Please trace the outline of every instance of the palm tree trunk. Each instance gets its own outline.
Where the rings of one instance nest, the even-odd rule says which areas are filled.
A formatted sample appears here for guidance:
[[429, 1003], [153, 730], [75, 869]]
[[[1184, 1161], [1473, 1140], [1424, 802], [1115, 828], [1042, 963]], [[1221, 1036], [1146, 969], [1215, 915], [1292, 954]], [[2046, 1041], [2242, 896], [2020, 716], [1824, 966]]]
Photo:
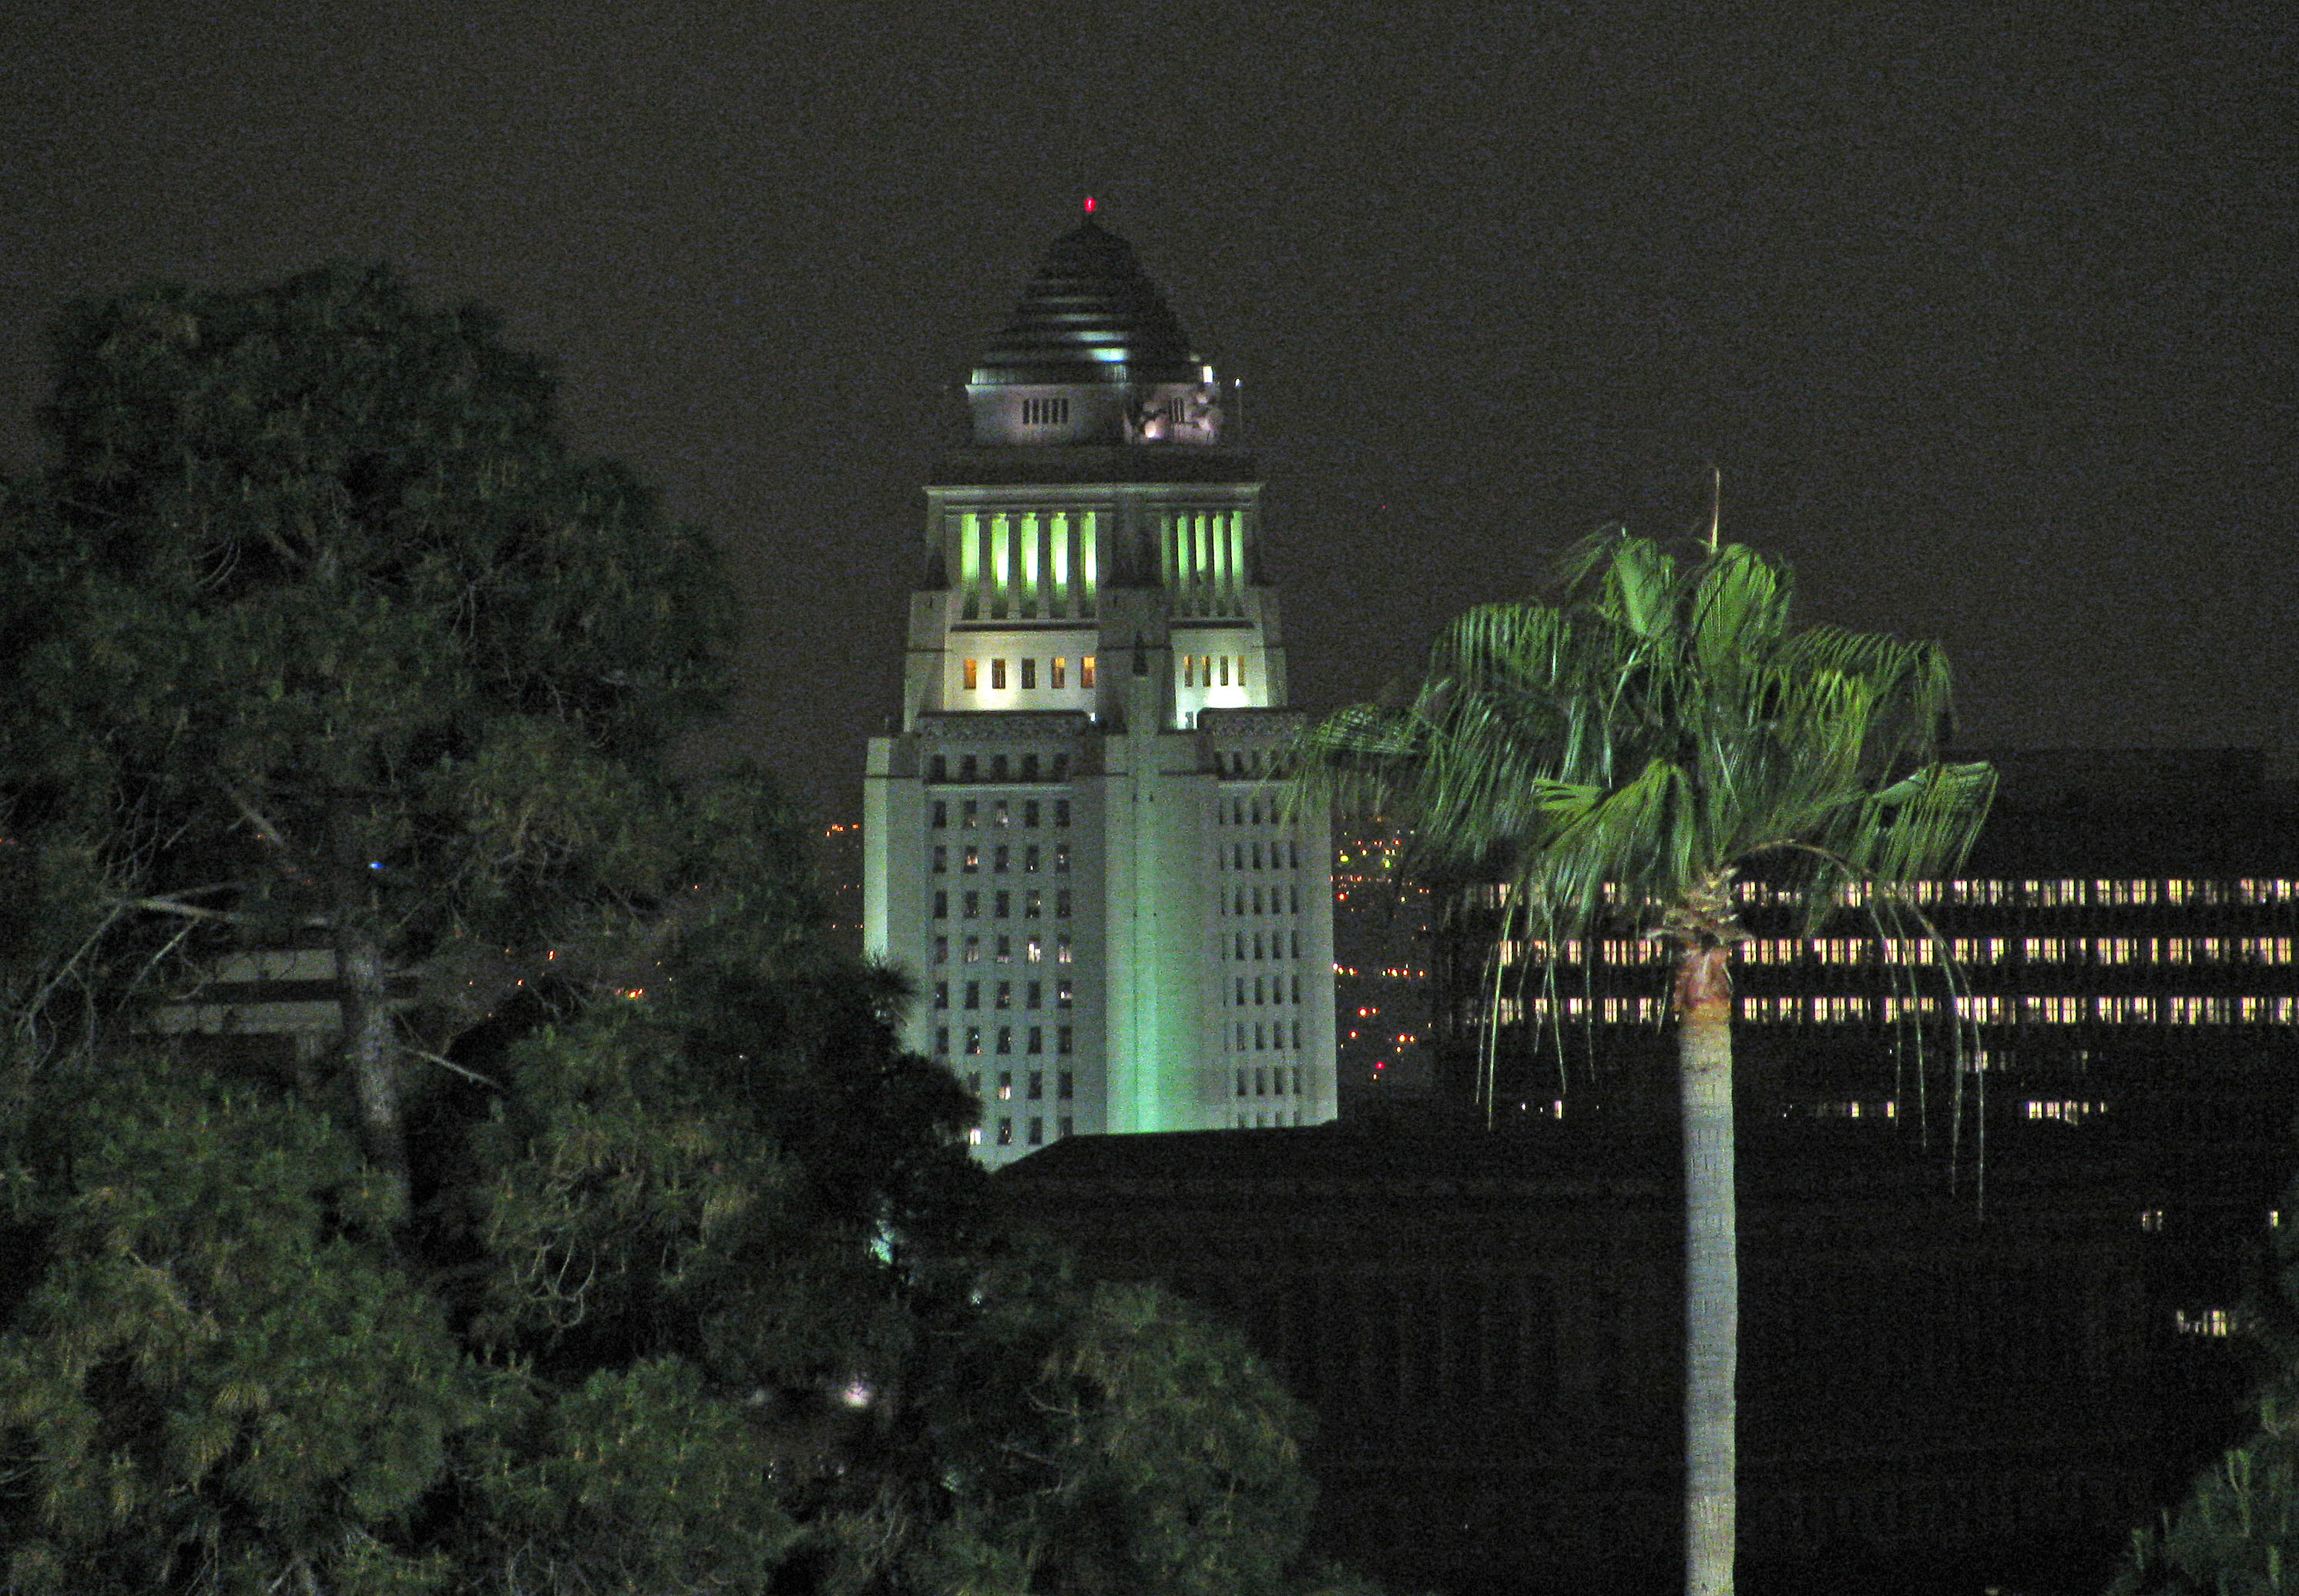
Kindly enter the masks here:
[[404, 1204], [410, 1191], [393, 1025], [382, 950], [347, 912], [338, 916], [335, 935], [339, 1008], [342, 1015], [344, 1053], [359, 1105], [361, 1137], [369, 1159], [384, 1173]]
[[1736, 1539], [1737, 1240], [1730, 1023], [1731, 986], [1724, 947], [1714, 943], [1686, 947], [1680, 955], [1676, 975], [1686, 1204], [1685, 1526], [1687, 1596], [1731, 1596]]

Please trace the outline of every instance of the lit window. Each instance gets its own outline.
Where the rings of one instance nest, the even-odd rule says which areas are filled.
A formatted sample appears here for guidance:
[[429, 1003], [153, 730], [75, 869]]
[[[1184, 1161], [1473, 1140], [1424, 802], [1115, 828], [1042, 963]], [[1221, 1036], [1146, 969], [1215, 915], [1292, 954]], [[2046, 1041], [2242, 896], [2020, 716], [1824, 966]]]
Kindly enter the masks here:
[[1001, 1071], [998, 1077], [998, 1096], [1000, 1101], [1011, 1100], [1013, 1093], [1013, 1077], [1011, 1071]]
[[1091, 655], [1083, 656], [1080, 664], [1080, 684], [1083, 689], [1091, 690], [1096, 686], [1096, 657]]
[[978, 690], [978, 661], [974, 658], [965, 658], [962, 664], [963, 690], [970, 691]]
[[981, 955], [981, 939], [979, 936], [969, 936], [965, 939], [964, 948], [964, 963], [971, 964], [980, 962]]
[[1067, 683], [1067, 659], [1063, 657], [1054, 657], [1050, 663], [1050, 686], [1054, 690], [1065, 689]]
[[1057, 872], [1067, 872], [1070, 868], [1069, 848], [1065, 842], [1054, 846], [1053, 870]]
[[1043, 945], [1041, 938], [1032, 937], [1025, 941], [1025, 961], [1032, 963], [1041, 963], [1043, 955]]
[[1241, 689], [1246, 685], [1246, 669], [1247, 657], [1236, 657], [1236, 685]]
[[1025, 657], [1019, 661], [1019, 684], [1022, 690], [1033, 690], [1036, 685], [1036, 663], [1034, 658]]
[[1230, 683], [1230, 657], [1224, 656], [1219, 657], [1220, 685], [1226, 688]]
[[961, 808], [961, 825], [963, 829], [976, 829], [979, 818], [979, 801], [968, 799], [962, 802]]
[[1183, 684], [1185, 688], [1194, 686], [1195, 657], [1186, 654], [1183, 656]]
[[1066, 1009], [1073, 1005], [1074, 990], [1073, 982], [1067, 980], [1063, 980], [1057, 982], [1056, 988], [1056, 1008]]
[[1070, 940], [1067, 935], [1057, 938], [1056, 963], [1067, 965], [1073, 962], [1073, 951]]
[[982, 1051], [982, 1033], [979, 1027], [970, 1026], [966, 1029], [966, 1052], [969, 1056], [979, 1055]]
[[1013, 1137], [1012, 1119], [1001, 1117], [998, 1121], [996, 1136], [997, 1145], [1003, 1146], [1012, 1145]]
[[967, 1141], [970, 1145], [982, 1145], [984, 1134], [981, 1127], [975, 1126], [968, 1129], [967, 1133]]

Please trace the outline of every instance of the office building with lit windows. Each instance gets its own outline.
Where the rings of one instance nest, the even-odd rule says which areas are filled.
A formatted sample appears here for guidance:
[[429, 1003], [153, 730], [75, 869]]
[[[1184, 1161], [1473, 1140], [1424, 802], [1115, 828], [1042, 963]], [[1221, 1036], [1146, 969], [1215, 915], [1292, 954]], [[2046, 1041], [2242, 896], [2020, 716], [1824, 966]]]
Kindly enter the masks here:
[[[2209, 1112], [2255, 1116], [2268, 1103], [2299, 1110], [2299, 776], [2290, 755], [2242, 749], [1987, 751], [2002, 781], [1996, 805], [1974, 855], [1955, 878], [1916, 884], [1909, 897], [1930, 930], [1902, 924], [1879, 937], [1858, 903], [1817, 937], [1798, 936], [1790, 903], [1759, 874], [1736, 889], [1747, 939], [1732, 949], [1738, 1051], [1747, 1064], [1744, 1092], [1796, 1116], [1904, 1118], [1942, 1111], [1920, 1093], [1960, 1086], [1939, 1073], [1951, 1021], [1962, 1026], [1965, 1108], [1987, 1093], [1993, 1114], [2055, 1121], [2179, 1119]], [[1474, 884], [1438, 889], [1432, 1021], [1442, 1096], [1480, 1101], [1478, 1048], [1489, 1004], [1498, 1002], [1504, 1041], [1490, 1091], [1500, 1115], [1597, 1111], [1651, 1084], [1667, 997], [1666, 949], [1624, 917], [1616, 931], [1557, 946], [1492, 943], [1498, 889]]]
[[1264, 578], [1256, 461], [1236, 441], [1236, 393], [1198, 352], [1125, 242], [1089, 219], [1060, 239], [971, 372], [965, 441], [942, 455], [926, 488], [925, 580], [910, 600], [899, 732], [871, 740], [865, 793], [864, 924], [867, 950], [909, 971], [919, 989], [906, 1040], [947, 1063], [983, 1099], [979, 1154], [997, 1165], [1070, 1134], [1313, 1125], [1335, 1113], [1330, 839], [1323, 816], [1289, 814], [1276, 765], [1299, 718], [1287, 711], [1283, 640], [1274, 593]]

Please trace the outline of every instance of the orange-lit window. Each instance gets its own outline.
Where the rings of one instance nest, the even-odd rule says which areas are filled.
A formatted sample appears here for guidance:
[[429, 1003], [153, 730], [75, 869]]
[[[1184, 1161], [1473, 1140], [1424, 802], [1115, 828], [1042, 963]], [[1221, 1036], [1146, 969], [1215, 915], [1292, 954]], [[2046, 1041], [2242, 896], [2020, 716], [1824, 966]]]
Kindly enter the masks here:
[[964, 690], [970, 691], [978, 690], [978, 660], [972, 658], [967, 658], [963, 661], [962, 671]]
[[1067, 657], [1056, 657], [1051, 659], [1050, 685], [1052, 689], [1060, 690], [1067, 686]]
[[1096, 686], [1096, 656], [1087, 655], [1081, 658], [1080, 679], [1081, 688], [1090, 690]]
[[1184, 688], [1195, 686], [1195, 657], [1185, 654], [1182, 659], [1183, 669], [1183, 682]]

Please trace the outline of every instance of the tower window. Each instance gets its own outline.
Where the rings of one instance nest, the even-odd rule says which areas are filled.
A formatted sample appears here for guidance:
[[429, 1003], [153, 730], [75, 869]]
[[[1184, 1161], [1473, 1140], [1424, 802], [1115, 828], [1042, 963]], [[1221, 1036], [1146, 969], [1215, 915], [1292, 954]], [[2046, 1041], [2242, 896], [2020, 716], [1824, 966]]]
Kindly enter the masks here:
[[1025, 890], [1024, 904], [1024, 917], [1034, 919], [1042, 916], [1042, 897], [1040, 889], [1032, 889]]
[[[1056, 799], [1054, 803], [1053, 824], [1058, 828], [1067, 828], [1071, 823], [1070, 802], [1067, 799]], [[1060, 778], [1061, 771], [1059, 761], [1061, 757], [1058, 757], [1057, 779]]]
[[1054, 914], [1059, 918], [1068, 918], [1071, 914], [1071, 895], [1069, 889], [1065, 889], [1057, 890]]
[[997, 1052], [1002, 1055], [1011, 1054], [1012, 1051], [1012, 1028], [1001, 1025], [998, 1030], [996, 1042]]
[[966, 1028], [965, 1050], [968, 1056], [979, 1055], [982, 1052], [981, 1038], [981, 1029], [977, 1026], [969, 1026]]
[[934, 984], [934, 1006], [938, 1010], [947, 1010], [950, 1005], [950, 983], [946, 981], [938, 981]]
[[1230, 657], [1224, 656], [1219, 658], [1220, 684], [1224, 687], [1230, 686]]
[[998, 1096], [1000, 1101], [1007, 1101], [1011, 1099], [1013, 1093], [1013, 1079], [1011, 1071], [1000, 1071], [998, 1077]]
[[938, 936], [934, 939], [934, 963], [940, 964], [949, 962], [950, 947], [949, 939], [945, 936]]
[[[935, 755], [931, 757], [929, 768], [929, 779], [934, 781], [943, 781], [948, 780], [948, 765], [946, 756]], [[936, 805], [937, 810], [941, 809], [942, 806]]]
[[1028, 939], [1025, 945], [1025, 958], [1027, 963], [1035, 963], [1042, 962], [1043, 955], [1043, 944], [1040, 938], [1033, 936]]
[[1057, 872], [1066, 872], [1070, 869], [1068, 844], [1061, 843], [1054, 846], [1053, 870]]
[[1027, 1053], [1032, 1056], [1042, 1054], [1043, 1027], [1033, 1026], [1029, 1028], [1026, 1045]]
[[1073, 952], [1070, 939], [1066, 936], [1057, 939], [1057, 947], [1056, 959], [1058, 963], [1066, 965], [1073, 963]]
[[[1057, 753], [1052, 759], [1052, 779], [1058, 781], [1067, 779], [1069, 765], [1069, 756], [1066, 753]], [[1066, 818], [1058, 823], [1067, 824]]]
[[1050, 684], [1052, 689], [1060, 690], [1067, 687], [1067, 657], [1058, 657], [1051, 658], [1050, 669]]
[[[931, 807], [930, 826], [934, 829], [946, 829], [948, 825], [948, 806], [946, 801], [935, 801]], [[935, 762], [938, 765], [941, 762], [938, 757]]]
[[1013, 1145], [1013, 1123], [1010, 1118], [1000, 1117], [997, 1123], [997, 1145], [1003, 1146]]
[[978, 847], [970, 846], [964, 848], [962, 856], [962, 872], [969, 873], [977, 872], [980, 865], [980, 850]]
[[1186, 654], [1183, 656], [1183, 686], [1186, 688], [1194, 686], [1194, 671], [1195, 657]]
[[999, 846], [992, 850], [992, 872], [997, 873], [1008, 873], [1010, 864], [1010, 848], [1004, 846]]
[[[1021, 761], [1021, 779], [1025, 781], [1036, 781], [1040, 777], [1040, 760], [1038, 755], [1032, 753], [1024, 755]], [[1030, 686], [1025, 668], [1025, 686]]]
[[1003, 690], [1007, 686], [1007, 661], [1001, 657], [991, 660], [991, 686], [993, 690]]
[[[965, 800], [961, 806], [961, 823], [963, 829], [975, 829], [978, 824], [979, 805], [977, 800]], [[967, 761], [970, 775], [971, 757]]]
[[1057, 982], [1056, 992], [1056, 1007], [1062, 1009], [1067, 1009], [1073, 1006], [1074, 988], [1071, 980], [1064, 980]]
[[980, 914], [980, 893], [974, 891], [968, 891], [963, 894], [962, 908], [964, 918], [978, 918]]
[[948, 851], [945, 847], [936, 846], [932, 851], [931, 871], [934, 873], [946, 873], [948, 869]]
[[996, 893], [994, 905], [995, 917], [1000, 919], [1008, 918], [1010, 910], [1010, 892], [1001, 890]]
[[1042, 1006], [1042, 982], [1033, 980], [1027, 983], [1025, 996], [1026, 1006], [1033, 1011]]
[[1096, 686], [1096, 657], [1091, 655], [1082, 657], [1080, 666], [1080, 684], [1083, 689], [1091, 690]]
[[1074, 1096], [1074, 1074], [1068, 1071], [1061, 1071], [1057, 1073], [1057, 1099], [1065, 1101], [1071, 1100]]
[[1036, 685], [1036, 661], [1029, 657], [1019, 661], [1020, 686], [1023, 690], [1033, 690]]
[[969, 657], [962, 661], [962, 682], [964, 690], [969, 691], [978, 690], [979, 682], [979, 663], [977, 659]]
[[1025, 873], [1034, 873], [1039, 872], [1041, 865], [1041, 851], [1038, 846], [1033, 845], [1026, 848], [1024, 852], [1023, 869]]
[[1028, 1145], [1038, 1145], [1042, 1144], [1042, 1118], [1039, 1116], [1032, 1116], [1028, 1122]]
[[937, 1029], [934, 1034], [934, 1051], [937, 1054], [947, 1055], [950, 1051], [950, 1030], [946, 1027]]
[[1067, 1026], [1060, 1026], [1057, 1031], [1057, 1054], [1062, 1055], [1068, 1055], [1074, 1052], [1074, 1028]]
[[947, 919], [949, 911], [948, 893], [944, 891], [936, 891], [933, 897], [932, 917], [935, 919]]
[[960, 780], [970, 782], [979, 779], [979, 765], [977, 757], [969, 754], [960, 757]]
[[1074, 1123], [1072, 1117], [1067, 1115], [1058, 1116], [1058, 1121], [1057, 1135], [1058, 1138], [1066, 1138], [1074, 1134], [1073, 1127]]
[[1012, 946], [1010, 937], [1000, 933], [996, 939], [996, 961], [1001, 963], [1010, 963], [1012, 960]]
[[964, 1007], [969, 1011], [980, 1009], [981, 1005], [980, 983], [975, 981], [965, 982], [964, 996]]
[[1031, 1101], [1042, 1101], [1044, 1096], [1044, 1076], [1042, 1071], [1033, 1071], [1029, 1073], [1027, 1083], [1027, 1099]]
[[1012, 983], [1008, 981], [1000, 981], [996, 984], [994, 1005], [998, 1010], [1008, 1010], [1012, 1005]]
[[1023, 806], [1023, 824], [1030, 829], [1040, 826], [1041, 806], [1038, 800], [1028, 800]]

